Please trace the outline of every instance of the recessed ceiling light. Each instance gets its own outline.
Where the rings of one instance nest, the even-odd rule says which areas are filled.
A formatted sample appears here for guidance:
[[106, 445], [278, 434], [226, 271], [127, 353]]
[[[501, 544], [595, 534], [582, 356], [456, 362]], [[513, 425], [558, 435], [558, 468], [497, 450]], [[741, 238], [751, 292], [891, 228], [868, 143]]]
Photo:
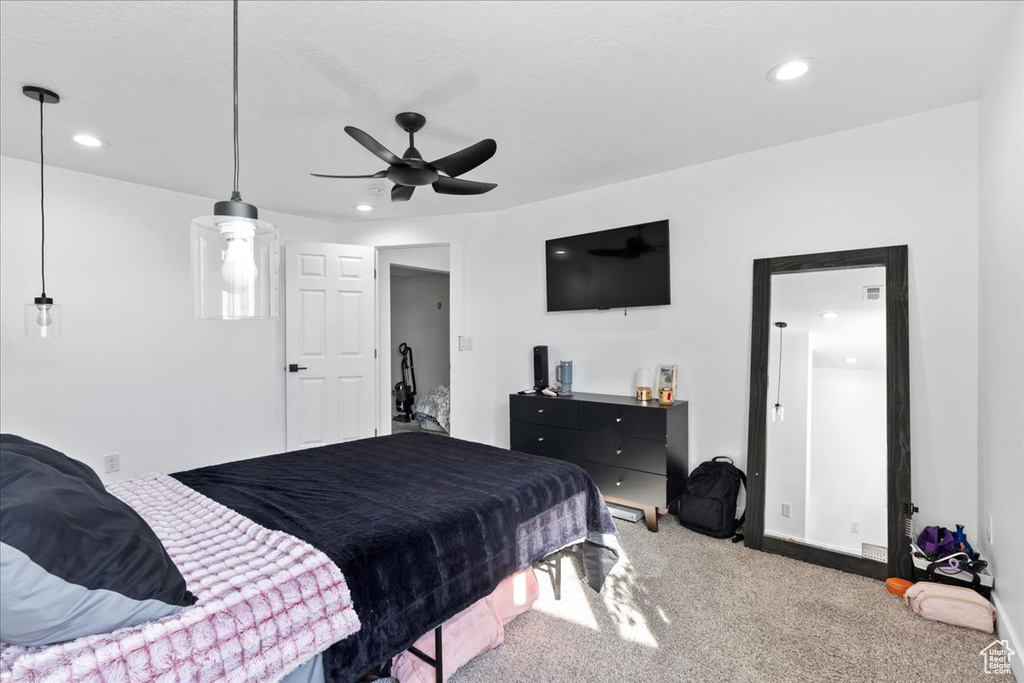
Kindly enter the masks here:
[[776, 66], [769, 71], [766, 77], [769, 82], [784, 82], [794, 80], [806, 75], [815, 68], [818, 64], [817, 60], [810, 58], [801, 58], [782, 63]]
[[567, 252], [564, 250], [556, 250], [555, 253], [557, 255], [563, 255]]
[[367, 212], [374, 210], [374, 206], [367, 204], [359, 204], [355, 207], [358, 211]]
[[850, 364], [854, 364], [858, 362], [858, 359], [854, 357], [847, 357], [843, 359], [844, 362]]
[[83, 133], [81, 134], [77, 134], [73, 136], [73, 140], [80, 145], [91, 148], [100, 148], [109, 146], [109, 144], [104, 140], [92, 135]]
[[826, 320], [834, 320], [838, 318], [839, 314], [833, 311], [825, 311], [820, 314], [820, 317]]

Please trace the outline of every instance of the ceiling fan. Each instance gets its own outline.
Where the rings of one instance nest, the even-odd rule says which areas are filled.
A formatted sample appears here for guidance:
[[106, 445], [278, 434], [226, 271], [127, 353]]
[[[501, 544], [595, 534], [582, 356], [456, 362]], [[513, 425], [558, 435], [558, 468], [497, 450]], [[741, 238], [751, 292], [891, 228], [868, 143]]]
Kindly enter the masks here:
[[426, 118], [419, 113], [405, 112], [395, 116], [396, 123], [409, 134], [409, 147], [401, 158], [390, 151], [365, 132], [352, 126], [345, 126], [344, 131], [379, 158], [389, 164], [388, 168], [375, 174], [363, 175], [338, 175], [311, 173], [314, 177], [331, 178], [386, 178], [395, 184], [390, 194], [393, 202], [408, 201], [417, 186], [431, 185], [435, 192], [442, 194], [461, 195], [483, 194], [495, 188], [496, 184], [464, 180], [457, 177], [477, 167], [492, 157], [496, 151], [496, 142], [492, 139], [486, 139], [457, 152], [431, 162], [426, 162], [414, 144], [414, 135], [426, 124]]

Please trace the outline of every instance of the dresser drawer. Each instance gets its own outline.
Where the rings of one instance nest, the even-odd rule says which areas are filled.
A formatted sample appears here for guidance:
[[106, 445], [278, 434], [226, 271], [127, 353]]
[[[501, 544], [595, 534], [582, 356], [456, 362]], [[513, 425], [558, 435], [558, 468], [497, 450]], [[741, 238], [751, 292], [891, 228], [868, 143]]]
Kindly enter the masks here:
[[663, 475], [667, 474], [666, 462], [667, 456], [665, 442], [598, 432], [580, 432], [580, 442], [579, 457], [585, 460]]
[[595, 431], [654, 440], [663, 442], [666, 438], [666, 410], [640, 406], [628, 406], [598, 403], [582, 403], [579, 408], [579, 429], [587, 431]]
[[549, 398], [513, 395], [510, 398], [510, 419], [514, 421], [557, 426], [576, 429], [578, 420], [578, 404], [571, 400], [562, 400], [553, 397]]
[[586, 461], [576, 462], [589, 473], [602, 494], [638, 503], [662, 508], [667, 507], [666, 485], [667, 477], [648, 473]]
[[574, 429], [518, 422], [512, 421], [510, 425], [510, 446], [512, 450], [575, 461], [578, 456], [578, 432]]

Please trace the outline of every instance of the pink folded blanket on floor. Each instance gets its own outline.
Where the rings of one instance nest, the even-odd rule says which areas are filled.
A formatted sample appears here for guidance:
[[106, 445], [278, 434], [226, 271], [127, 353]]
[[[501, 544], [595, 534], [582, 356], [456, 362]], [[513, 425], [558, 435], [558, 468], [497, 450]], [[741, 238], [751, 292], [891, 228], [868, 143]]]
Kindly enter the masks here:
[[[443, 670], [445, 682], [459, 668], [480, 654], [502, 644], [504, 637], [504, 626], [517, 616], [529, 610], [539, 595], [539, 586], [533, 567], [527, 567], [501, 582], [490, 595], [478, 601], [442, 624]], [[436, 680], [434, 668], [407, 650], [392, 659], [392, 676], [402, 683], [432, 683]], [[430, 632], [421, 637], [415, 644], [416, 648], [430, 657], [434, 656], [434, 633]]]
[[267, 529], [164, 475], [148, 475], [112, 485], [109, 490], [136, 510], [154, 530], [199, 602], [173, 615], [138, 626], [43, 647], [4, 646], [0, 655], [0, 681], [138, 683], [149, 681], [250, 681], [273, 680], [361, 628], [343, 575], [324, 553], [288, 534]]

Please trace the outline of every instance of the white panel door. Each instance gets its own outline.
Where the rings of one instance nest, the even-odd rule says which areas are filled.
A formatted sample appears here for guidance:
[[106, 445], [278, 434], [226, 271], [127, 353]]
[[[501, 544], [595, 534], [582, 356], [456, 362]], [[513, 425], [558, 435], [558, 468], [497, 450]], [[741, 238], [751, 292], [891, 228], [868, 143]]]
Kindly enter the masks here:
[[287, 447], [288, 451], [374, 436], [375, 418], [375, 303], [374, 248], [349, 245], [290, 242], [285, 247], [287, 390]]

